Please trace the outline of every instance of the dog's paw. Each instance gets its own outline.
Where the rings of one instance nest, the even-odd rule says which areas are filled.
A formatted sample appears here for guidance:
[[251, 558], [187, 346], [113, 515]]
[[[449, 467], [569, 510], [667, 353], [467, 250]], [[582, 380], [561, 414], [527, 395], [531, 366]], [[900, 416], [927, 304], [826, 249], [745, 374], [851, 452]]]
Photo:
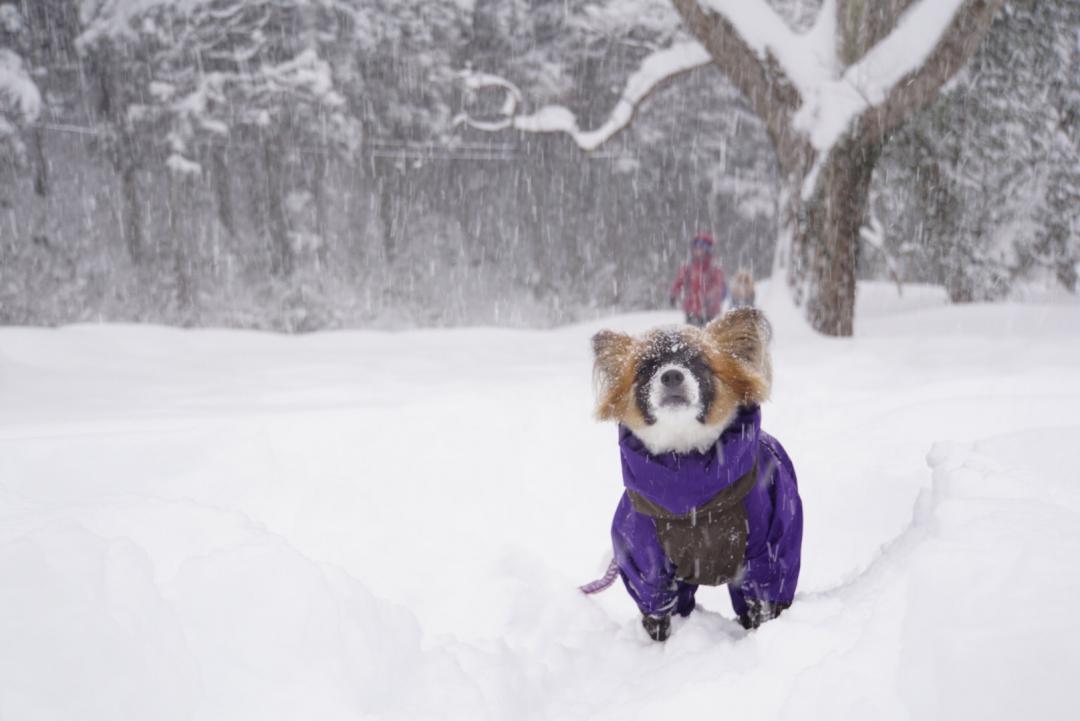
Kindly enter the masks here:
[[785, 610], [790, 607], [791, 603], [772, 603], [765, 601], [747, 600], [748, 609], [746, 613], [739, 616], [739, 622], [745, 629], [750, 630], [756, 629], [762, 624], [777, 617]]
[[661, 642], [665, 641], [669, 638], [671, 630], [671, 622], [670, 615], [665, 615], [658, 617], [644, 615], [642, 619], [642, 624], [649, 636], [655, 641]]

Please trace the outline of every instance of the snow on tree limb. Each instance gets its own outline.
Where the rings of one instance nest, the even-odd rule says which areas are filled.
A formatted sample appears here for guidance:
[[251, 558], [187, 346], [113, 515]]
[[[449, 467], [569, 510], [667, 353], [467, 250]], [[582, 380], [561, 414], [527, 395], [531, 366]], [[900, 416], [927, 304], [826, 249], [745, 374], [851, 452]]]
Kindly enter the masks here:
[[[877, 106], [871, 117], [875, 126], [867, 130], [881, 134], [900, 125], [904, 119], [930, 102], [944, 84], [964, 66], [976, 50], [988, 31], [994, 15], [1004, 5], [1004, 0], [967, 0], [937, 31], [935, 43], [919, 65], [914, 66], [892, 85], [885, 100]], [[922, 5], [930, 5], [929, 0], [923, 0]]]
[[[878, 20], [893, 27], [873, 27], [850, 0], [825, 0], [811, 30], [797, 34], [762, 0], [671, 0], [693, 34], [710, 50], [718, 66], [745, 94], [769, 128], [784, 168], [800, 168], [807, 154], [801, 147], [808, 142], [820, 161], [857, 120], [872, 110], [879, 133], [896, 126], [914, 106], [920, 107], [959, 69], [977, 46], [1002, 0], [890, 0]], [[777, 96], [786, 81], [795, 97]], [[856, 59], [847, 65], [843, 57]]]
[[21, 57], [13, 51], [6, 48], [0, 48], [0, 119], [5, 115], [13, 116], [16, 124], [30, 124], [36, 121], [40, 114], [42, 105], [41, 94], [26, 68]]
[[[800, 94], [766, 44], [755, 47], [743, 35], [733, 22], [723, 13], [705, 6], [701, 0], [671, 0], [689, 32], [708, 50], [717, 66], [748, 100], [756, 115], [763, 120], [777, 152], [777, 157], [785, 173], [796, 172], [803, 163], [805, 141], [792, 129], [791, 116], [801, 103]], [[781, 36], [786, 28], [781, 19], [773, 14], [768, 21], [774, 23], [772, 31], [774, 38]], [[751, 16], [747, 14], [738, 16], [746, 20]], [[760, 0], [747, 0], [756, 5]]]
[[561, 105], [546, 106], [528, 115], [518, 115], [522, 93], [506, 79], [478, 73], [464, 72], [467, 89], [500, 88], [507, 93], [501, 112], [493, 119], [475, 119], [463, 113], [455, 122], [488, 131], [510, 129], [532, 132], [563, 132], [585, 150], [594, 150], [630, 123], [639, 104], [659, 83], [712, 61], [748, 99], [754, 111], [765, 123], [784, 174], [803, 178], [803, 197], [813, 193], [821, 166], [839, 141], [854, 130], [876, 139], [928, 102], [968, 59], [984, 36], [993, 15], [1005, 0], [883, 0], [875, 6], [853, 0], [824, 0], [814, 24], [805, 32], [797, 32], [764, 0], [670, 0], [696, 42], [681, 43], [649, 56], [630, 80], [609, 119], [597, 129], [583, 130], [573, 112]]
[[897, 83], [921, 68], [946, 34], [951, 29], [961, 7], [994, 4], [967, 0], [921, 0], [897, 6], [903, 10], [895, 25], [854, 63], [845, 68], [840, 58], [839, 13], [851, 13], [851, 4], [825, 0], [813, 27], [806, 33], [796, 33], [762, 0], [675, 0], [676, 7], [682, 10], [693, 1], [703, 10], [719, 14], [763, 62], [773, 58], [779, 69], [800, 94], [800, 107], [792, 119], [796, 129], [805, 134], [816, 150], [826, 152], [850, 127], [853, 120], [868, 109], [883, 104]]
[[[874, 43], [866, 49], [841, 41], [842, 26], [855, 5], [845, 0], [825, 0], [813, 26], [805, 32], [797, 33], [763, 0], [671, 0], [697, 42], [680, 43], [649, 56], [630, 80], [607, 122], [593, 130], [582, 130], [574, 113], [562, 105], [549, 105], [527, 115], [517, 114], [523, 98], [519, 89], [503, 77], [467, 71], [462, 74], [467, 89], [501, 88], [506, 94], [502, 109], [494, 119], [478, 119], [462, 113], [455, 122], [488, 131], [515, 129], [528, 132], [563, 132], [585, 150], [596, 149], [630, 123], [640, 102], [660, 83], [686, 71], [714, 61], [741, 90], [768, 127], [784, 166], [793, 169], [805, 164], [807, 142], [819, 156], [824, 155], [863, 113], [886, 103], [901, 80], [910, 81], [945, 40], [956, 34], [981, 37], [981, 33], [971, 33], [957, 21], [961, 10], [1000, 4], [1001, 0], [892, 0], [885, 15], [896, 25], [888, 31], [871, 27], [862, 40]], [[855, 63], [845, 66], [841, 53], [859, 57]]]
[[[507, 93], [500, 114], [509, 118], [515, 115], [518, 107], [522, 101], [522, 93], [518, 87], [506, 79], [496, 75], [468, 70], [462, 73], [461, 77], [466, 89], [473, 92], [487, 88], [501, 88]], [[496, 128], [479, 128], [499, 130], [510, 126], [502, 125]], [[463, 118], [464, 122], [468, 122], [468, 118]]]
[[838, 50], [842, 61], [845, 65], [854, 64], [894, 29], [900, 16], [919, 0], [875, 0], [871, 3], [861, 0], [837, 0], [836, 16], [840, 33]]
[[836, 56], [835, 28], [836, 0], [825, 0], [813, 27], [805, 33], [798, 33], [791, 29], [780, 15], [763, 0], [696, 0], [707, 11], [712, 11], [722, 16], [764, 63], [773, 58], [785, 77], [804, 95], [836, 74], [838, 63]]
[[900, 17], [894, 30], [877, 44], [860, 60], [845, 71], [844, 79], [857, 87], [870, 103], [878, 105], [884, 102], [892, 88], [903, 78], [923, 66], [935, 48], [949, 29], [965, 0], [923, 0]]
[[639, 106], [657, 87], [673, 78], [713, 62], [710, 53], [696, 41], [684, 41], [653, 53], [644, 59], [635, 73], [630, 76], [616, 105], [609, 117], [601, 126], [590, 130], [580, 128], [576, 115], [563, 105], [548, 105], [526, 115], [516, 114], [523, 94], [512, 82], [498, 76], [465, 70], [461, 75], [467, 89], [473, 91], [489, 88], [501, 88], [507, 94], [497, 120], [480, 120], [463, 113], [457, 117], [454, 123], [488, 131], [511, 129], [535, 133], [561, 132], [571, 137], [580, 148], [586, 151], [595, 150], [613, 137], [631, 122]]
[[[802, 91], [803, 104], [794, 117], [795, 127], [805, 133], [813, 146], [823, 157], [851, 127], [854, 121], [869, 109], [882, 105], [899, 82], [921, 68], [952, 26], [959, 10], [967, 0], [920, 0], [899, 17], [896, 27], [837, 77], [826, 78], [815, 85]], [[835, 3], [826, 2], [823, 11], [836, 10], [828, 6]], [[834, 48], [838, 46], [834, 37]]]

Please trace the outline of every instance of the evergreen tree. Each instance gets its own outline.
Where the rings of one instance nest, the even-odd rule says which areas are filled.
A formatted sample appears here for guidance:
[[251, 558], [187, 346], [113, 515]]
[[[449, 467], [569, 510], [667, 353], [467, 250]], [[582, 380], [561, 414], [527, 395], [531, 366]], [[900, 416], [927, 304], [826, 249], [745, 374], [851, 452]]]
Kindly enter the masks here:
[[1043, 266], [1054, 267], [1065, 284], [1075, 261], [1068, 248], [1070, 174], [1077, 173], [1076, 150], [1069, 142], [1069, 100], [1080, 87], [1080, 76], [1071, 65], [1080, 23], [1075, 2], [1010, 2], [996, 19], [987, 39], [949, 91], [890, 141], [885, 151], [885, 171], [876, 178], [875, 194], [892, 254], [915, 255], [908, 268], [917, 276], [945, 284], [952, 301], [994, 300], [1007, 294], [1017, 278]]
[[1049, 95], [1049, 113], [1045, 120], [1046, 151], [1044, 161], [1047, 172], [1043, 202], [1037, 206], [1038, 227], [1034, 243], [1021, 255], [1021, 262], [1028, 266], [1041, 266], [1050, 270], [1065, 288], [1076, 292], [1080, 265], [1080, 221], [1077, 216], [1080, 205], [1080, 7], [1075, 3], [1053, 4], [1054, 13], [1042, 7], [1043, 20], [1062, 30], [1052, 34], [1052, 44], [1049, 55], [1053, 72]]
[[0, 9], [0, 157], [20, 165], [26, 163], [26, 150], [22, 135], [25, 128], [37, 120], [42, 110], [42, 97], [24, 57], [30, 42], [25, 21], [15, 4], [1, 4]]

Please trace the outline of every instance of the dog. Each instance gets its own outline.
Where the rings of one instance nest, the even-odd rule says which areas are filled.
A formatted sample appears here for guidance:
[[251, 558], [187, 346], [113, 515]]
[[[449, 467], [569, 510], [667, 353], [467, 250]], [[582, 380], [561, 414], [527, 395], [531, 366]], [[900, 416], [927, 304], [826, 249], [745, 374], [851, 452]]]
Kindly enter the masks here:
[[669, 638], [672, 615], [688, 616], [695, 608], [694, 596], [699, 585], [727, 585], [736, 615], [744, 628], [753, 629], [789, 608], [794, 598], [801, 560], [802, 506], [793, 465], [780, 443], [761, 430], [761, 405], [769, 396], [772, 380], [770, 350], [771, 329], [763, 313], [750, 307], [732, 310], [701, 328], [687, 326], [657, 329], [638, 337], [606, 330], [593, 335], [598, 420], [618, 422], [624, 491], [611, 525], [615, 562], [625, 586], [641, 612], [644, 629], [655, 642]]

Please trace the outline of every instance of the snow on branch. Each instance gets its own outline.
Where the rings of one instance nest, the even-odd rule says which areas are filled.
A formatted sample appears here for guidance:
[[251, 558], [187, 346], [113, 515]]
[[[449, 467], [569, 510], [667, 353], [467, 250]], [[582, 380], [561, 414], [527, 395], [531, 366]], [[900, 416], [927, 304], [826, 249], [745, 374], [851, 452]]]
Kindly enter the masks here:
[[805, 33], [797, 33], [763, 0], [696, 0], [697, 6], [722, 17], [763, 63], [771, 58], [800, 94], [800, 107], [791, 120], [795, 129], [805, 134], [814, 148], [825, 154], [850, 127], [853, 120], [869, 109], [884, 104], [898, 83], [910, 77], [926, 64], [949, 32], [968, 33], [968, 28], [956, 27], [958, 15], [965, 5], [990, 4], [980, 0], [918, 0], [909, 4], [892, 29], [858, 61], [846, 67], [841, 60], [837, 0], [824, 0], [813, 27]]
[[884, 102], [892, 88], [903, 78], [918, 69], [924, 64], [949, 28], [965, 0], [923, 0], [907, 11], [899, 20], [895, 29], [876, 45], [859, 61], [846, 70], [844, 80], [857, 87], [870, 103], [876, 105]]
[[24, 65], [21, 57], [10, 49], [0, 48], [0, 101], [18, 116], [19, 121], [27, 124], [35, 122], [40, 114], [42, 103], [40, 92]]
[[[804, 97], [824, 81], [835, 75], [835, 13], [822, 12], [811, 30], [802, 34], [794, 32], [779, 15], [762, 0], [670, 0], [690, 33], [708, 49], [718, 67], [746, 98], [754, 111], [764, 122], [785, 173], [797, 172], [805, 165], [808, 146], [805, 136], [793, 126], [792, 116], [804, 103]], [[825, 0], [826, 8], [835, 4], [835, 0]]]
[[455, 123], [487, 131], [511, 129], [535, 133], [561, 132], [569, 135], [580, 148], [586, 151], [595, 150], [613, 137], [631, 122], [641, 102], [661, 84], [677, 76], [711, 63], [712, 57], [697, 41], [684, 41], [655, 52], [644, 59], [638, 69], [630, 76], [616, 105], [606, 122], [592, 130], [581, 130], [575, 114], [563, 105], [547, 105], [530, 114], [521, 115], [517, 113], [522, 97], [520, 90], [511, 82], [498, 76], [466, 70], [460, 73], [466, 89], [474, 92], [485, 88], [499, 88], [507, 93], [498, 117], [492, 120], [477, 119], [463, 113], [455, 118]]
[[807, 32], [798, 33], [791, 29], [780, 15], [763, 0], [696, 0], [701, 8], [718, 14], [726, 20], [737, 34], [755, 53], [761, 63], [773, 58], [783, 73], [803, 95], [835, 75], [837, 71], [836, 38], [836, 0], [825, 0], [814, 24]]
[[923, 0], [901, 17], [896, 30], [870, 52], [863, 62], [872, 63], [868, 74], [879, 79], [883, 87], [878, 97], [872, 97], [875, 109], [873, 117], [877, 132], [882, 133], [900, 124], [905, 117], [923, 107], [935, 97], [942, 86], [964, 66], [976, 50], [988, 31], [995, 14], [1004, 5], [1004, 0], [941, 0], [940, 5]]

